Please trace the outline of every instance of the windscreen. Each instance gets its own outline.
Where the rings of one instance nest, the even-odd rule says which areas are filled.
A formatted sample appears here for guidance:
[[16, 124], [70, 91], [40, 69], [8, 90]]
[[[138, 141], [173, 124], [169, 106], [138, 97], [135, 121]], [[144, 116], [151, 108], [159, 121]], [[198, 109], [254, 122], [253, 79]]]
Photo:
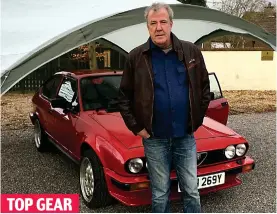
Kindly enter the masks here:
[[82, 102], [84, 111], [90, 110], [94, 110], [105, 109], [109, 111], [118, 111], [117, 106], [117, 101], [119, 90], [121, 80], [122, 76], [120, 75], [115, 75], [113, 76], [87, 77], [81, 79], [80, 84]]

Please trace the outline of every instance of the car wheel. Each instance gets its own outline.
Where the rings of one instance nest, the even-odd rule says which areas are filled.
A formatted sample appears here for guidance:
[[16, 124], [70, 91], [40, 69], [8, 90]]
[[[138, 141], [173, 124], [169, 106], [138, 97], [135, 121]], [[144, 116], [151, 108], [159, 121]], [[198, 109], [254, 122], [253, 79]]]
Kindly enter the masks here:
[[47, 151], [49, 144], [47, 141], [47, 138], [45, 133], [43, 129], [40, 124], [39, 120], [37, 118], [34, 125], [34, 137], [35, 145], [38, 151], [41, 152]]
[[90, 150], [86, 150], [83, 155], [81, 161], [79, 174], [80, 180], [80, 189], [82, 198], [86, 206], [90, 208], [98, 208], [107, 206], [111, 204], [113, 200], [109, 193], [107, 188], [106, 181], [102, 165], [100, 161], [94, 152]]

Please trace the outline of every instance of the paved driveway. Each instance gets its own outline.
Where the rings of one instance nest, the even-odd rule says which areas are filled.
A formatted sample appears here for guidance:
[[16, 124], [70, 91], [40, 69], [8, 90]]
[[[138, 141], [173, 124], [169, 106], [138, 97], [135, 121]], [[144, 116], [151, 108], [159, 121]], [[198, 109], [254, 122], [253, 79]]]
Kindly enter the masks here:
[[[243, 175], [242, 179], [244, 183], [240, 186], [213, 194], [201, 197], [202, 202], [203, 212], [221, 213], [228, 212], [228, 213], [245, 212], [253, 213], [260, 212], [276, 212], [276, 113], [267, 113], [265, 114], [239, 115], [230, 117], [228, 125], [249, 140], [251, 147], [249, 153], [256, 161], [256, 168], [253, 172]], [[12, 130], [2, 131], [1, 147], [1, 184], [1, 189], [2, 193], [78, 193], [78, 168], [59, 152], [41, 154], [37, 152], [33, 144], [32, 129], [27, 128], [20, 130]], [[151, 212], [150, 206], [136, 207], [127, 207], [117, 203], [104, 209], [89, 210], [82, 203], [80, 212], [104, 212], [108, 213], [117, 212]], [[182, 212], [182, 207], [180, 203], [176, 202], [172, 204], [172, 212]]]

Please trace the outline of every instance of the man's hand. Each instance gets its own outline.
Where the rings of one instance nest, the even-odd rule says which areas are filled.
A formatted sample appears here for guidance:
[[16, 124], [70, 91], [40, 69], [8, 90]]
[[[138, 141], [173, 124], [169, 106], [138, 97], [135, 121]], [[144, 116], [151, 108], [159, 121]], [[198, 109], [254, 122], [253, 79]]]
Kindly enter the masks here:
[[149, 138], [150, 136], [148, 132], [144, 129], [137, 133], [137, 135], [138, 135], [145, 139]]

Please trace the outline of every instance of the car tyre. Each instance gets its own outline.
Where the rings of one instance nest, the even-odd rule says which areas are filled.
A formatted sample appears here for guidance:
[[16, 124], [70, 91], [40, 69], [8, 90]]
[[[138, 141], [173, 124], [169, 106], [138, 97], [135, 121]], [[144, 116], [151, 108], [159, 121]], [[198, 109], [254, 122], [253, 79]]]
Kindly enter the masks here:
[[34, 139], [36, 148], [39, 152], [43, 152], [48, 151], [48, 150], [50, 146], [48, 141], [47, 136], [45, 132], [41, 126], [40, 122], [37, 118], [34, 123]]
[[97, 208], [104, 207], [113, 203], [113, 199], [109, 193], [108, 190], [104, 173], [102, 164], [99, 159], [96, 155], [92, 150], [86, 150], [83, 154], [81, 160], [80, 168], [79, 172], [80, 190], [82, 199], [86, 206], [92, 209]]

